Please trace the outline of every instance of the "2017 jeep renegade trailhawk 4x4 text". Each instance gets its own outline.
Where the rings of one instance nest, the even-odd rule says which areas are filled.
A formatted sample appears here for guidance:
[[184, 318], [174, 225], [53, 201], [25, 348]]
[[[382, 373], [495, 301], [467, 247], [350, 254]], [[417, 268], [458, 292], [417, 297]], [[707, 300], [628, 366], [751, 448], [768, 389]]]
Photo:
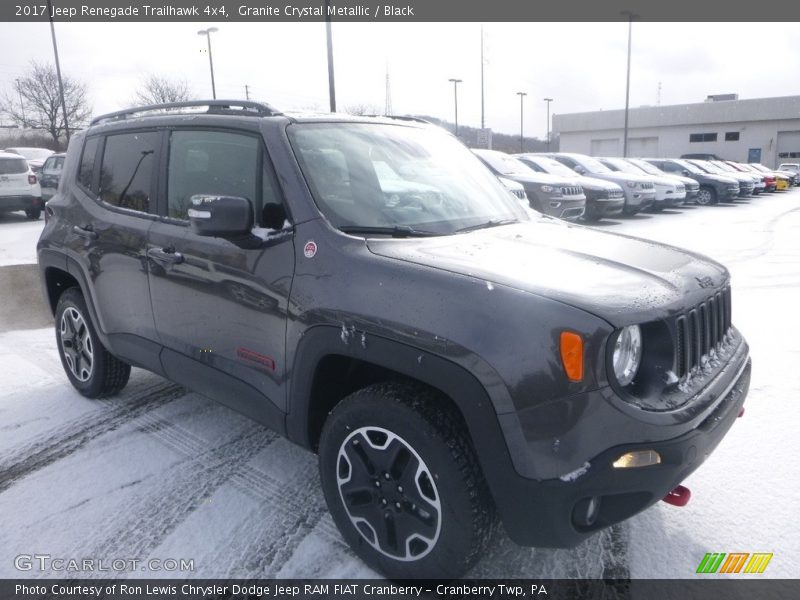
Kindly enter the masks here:
[[485, 550], [498, 519], [516, 543], [571, 547], [598, 530], [630, 517], [666, 496], [709, 455], [739, 415], [751, 378], [748, 346], [731, 323], [731, 292], [728, 270], [709, 259], [665, 245], [570, 224], [527, 210], [463, 145], [440, 129], [413, 121], [321, 115], [285, 115], [264, 104], [212, 101], [135, 109], [101, 117], [71, 140], [57, 194], [46, 205], [47, 221], [37, 248], [43, 283], [55, 317], [57, 346], [69, 381], [88, 398], [114, 394], [124, 387], [134, 364], [225, 403], [317, 453], [325, 499], [344, 538], [367, 564], [392, 577], [460, 577]]

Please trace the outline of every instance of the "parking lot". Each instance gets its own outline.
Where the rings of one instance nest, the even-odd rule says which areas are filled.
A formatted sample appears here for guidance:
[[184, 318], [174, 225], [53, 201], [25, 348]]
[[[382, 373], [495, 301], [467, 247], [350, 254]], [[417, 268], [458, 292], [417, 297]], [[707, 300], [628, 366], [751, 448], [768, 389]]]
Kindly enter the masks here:
[[[128, 387], [117, 397], [93, 402], [81, 396], [69, 384], [60, 365], [52, 329], [23, 324], [0, 333], [0, 514], [13, 515], [0, 530], [0, 577], [63, 575], [52, 568], [23, 574], [14, 567], [17, 555], [43, 553], [63, 558], [82, 557], [194, 560], [194, 571], [158, 572], [156, 576], [253, 577], [374, 577], [343, 542], [327, 511], [319, 486], [315, 457], [242, 416], [147, 372], [135, 369]], [[619, 577], [650, 578], [691, 577], [705, 552], [774, 552], [766, 577], [793, 577], [800, 557], [800, 545], [792, 525], [800, 498], [800, 463], [793, 458], [800, 445], [791, 423], [796, 421], [797, 364], [800, 359], [800, 322], [795, 313], [800, 301], [800, 188], [707, 207], [693, 206], [601, 222], [593, 226], [606, 231], [649, 238], [709, 255], [731, 269], [733, 285], [733, 321], [749, 341], [755, 369], [745, 413], [710, 459], [686, 483], [694, 497], [684, 509], [662, 503], [570, 550], [519, 548], [501, 534], [490, 553], [471, 574], [476, 577]], [[15, 214], [0, 217], [0, 268], [35, 262], [35, 242], [42, 225]], [[0, 288], [0, 304], [26, 303], [17, 289]], [[125, 569], [120, 576], [154, 576], [153, 572]]]

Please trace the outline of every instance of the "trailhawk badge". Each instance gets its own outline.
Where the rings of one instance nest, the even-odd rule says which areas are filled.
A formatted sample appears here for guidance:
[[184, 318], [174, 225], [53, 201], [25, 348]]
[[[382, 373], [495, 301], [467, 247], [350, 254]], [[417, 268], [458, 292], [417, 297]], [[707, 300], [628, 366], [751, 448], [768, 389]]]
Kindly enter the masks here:
[[313, 241], [308, 241], [304, 247], [304, 256], [307, 258], [312, 258], [316, 255], [317, 251], [317, 244]]

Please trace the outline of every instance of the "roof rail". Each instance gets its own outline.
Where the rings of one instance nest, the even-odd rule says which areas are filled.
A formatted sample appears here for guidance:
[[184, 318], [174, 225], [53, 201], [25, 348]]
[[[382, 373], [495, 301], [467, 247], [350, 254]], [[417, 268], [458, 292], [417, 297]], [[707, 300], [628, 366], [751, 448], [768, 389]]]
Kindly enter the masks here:
[[178, 109], [200, 107], [207, 106], [207, 114], [223, 114], [243, 116], [256, 116], [260, 117], [280, 115], [282, 113], [268, 104], [250, 101], [232, 100], [197, 100], [191, 101], [175, 102], [134, 107], [101, 115], [92, 119], [90, 125], [94, 125], [108, 121], [120, 120], [150, 112], [165, 111], [171, 111]]

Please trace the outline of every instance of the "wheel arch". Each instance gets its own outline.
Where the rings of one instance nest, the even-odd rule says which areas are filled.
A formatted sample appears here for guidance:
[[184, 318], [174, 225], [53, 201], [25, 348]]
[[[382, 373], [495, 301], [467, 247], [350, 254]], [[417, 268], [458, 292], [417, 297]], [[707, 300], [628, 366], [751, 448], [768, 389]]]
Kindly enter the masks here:
[[[417, 381], [434, 389], [450, 402], [462, 417], [497, 506], [503, 512], [502, 492], [508, 481], [518, 476], [513, 465], [507, 439], [503, 434], [497, 412], [485, 387], [469, 370], [451, 361], [431, 353], [397, 341], [374, 335], [367, 335], [363, 346], [360, 339], [343, 342], [341, 329], [326, 325], [313, 327], [305, 332], [298, 346], [290, 381], [290, 402], [286, 420], [287, 437], [296, 443], [316, 451], [320, 433], [328, 414], [350, 391], [379, 380], [396, 377]], [[362, 385], [349, 387], [327, 377], [332, 373], [341, 373], [341, 367], [353, 369], [364, 368], [362, 374], [350, 381]]]

